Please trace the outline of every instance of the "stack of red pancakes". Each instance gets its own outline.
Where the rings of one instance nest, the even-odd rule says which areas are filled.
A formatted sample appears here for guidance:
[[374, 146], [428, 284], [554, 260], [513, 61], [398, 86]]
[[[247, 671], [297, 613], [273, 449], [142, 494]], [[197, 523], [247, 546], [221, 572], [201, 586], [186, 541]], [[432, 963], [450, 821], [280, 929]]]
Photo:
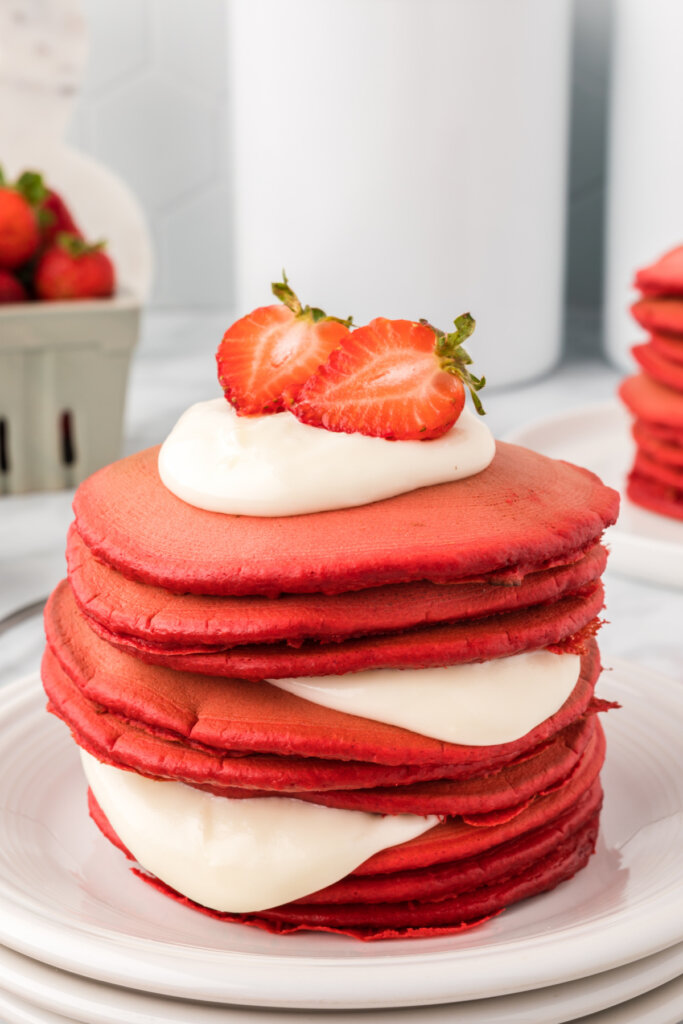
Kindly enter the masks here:
[[632, 351], [643, 372], [625, 380], [620, 387], [620, 396], [634, 416], [633, 434], [637, 447], [637, 454], [628, 480], [627, 493], [632, 501], [653, 511], [683, 520], [683, 245], [666, 254], [652, 265], [637, 272], [635, 284], [643, 295], [631, 308], [636, 321], [650, 334], [646, 342], [635, 346]]
[[[332, 807], [392, 814], [439, 815], [440, 823], [417, 838], [376, 854], [340, 881], [286, 905], [251, 914], [208, 913], [275, 931], [326, 930], [369, 939], [450, 933], [486, 919], [516, 901], [552, 888], [585, 865], [595, 847], [602, 796], [599, 777], [605, 741], [596, 713], [609, 707], [593, 695], [601, 667], [595, 636], [603, 603], [601, 578], [606, 556], [600, 535], [616, 518], [618, 497], [588, 471], [500, 442], [491, 466], [471, 478], [424, 488], [361, 507], [281, 518], [254, 518], [201, 511], [176, 498], [159, 481], [155, 448], [106, 467], [79, 487], [68, 545], [69, 578], [58, 585], [47, 606], [43, 678], [50, 709], [67, 723], [78, 745], [100, 761], [156, 779], [173, 779], [223, 797], [286, 796]], [[540, 648], [581, 654], [580, 679], [559, 711], [518, 740], [489, 747], [452, 744], [311, 703], [269, 684], [266, 679], [342, 674], [373, 668], [420, 668], [494, 659]], [[90, 793], [90, 813], [106, 836], [126, 851]], [[146, 873], [145, 879], [176, 899], [189, 901]]]

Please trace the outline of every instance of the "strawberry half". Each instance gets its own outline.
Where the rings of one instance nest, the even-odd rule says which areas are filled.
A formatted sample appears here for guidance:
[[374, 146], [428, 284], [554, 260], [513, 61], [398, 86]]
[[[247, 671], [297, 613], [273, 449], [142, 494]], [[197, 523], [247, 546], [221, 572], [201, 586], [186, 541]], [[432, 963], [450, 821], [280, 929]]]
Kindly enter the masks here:
[[426, 440], [439, 437], [452, 427], [463, 410], [466, 386], [470, 389], [475, 407], [481, 415], [484, 411], [477, 393], [485, 384], [485, 378], [476, 378], [466, 369], [472, 360], [461, 345], [474, 330], [475, 321], [468, 313], [454, 320], [456, 331], [448, 335], [423, 321], [377, 319], [351, 333], [301, 389], [291, 411], [303, 422], [332, 431], [362, 434], [394, 440]]
[[282, 304], [258, 308], [232, 325], [226, 332], [217, 351], [218, 378], [227, 399], [240, 415], [259, 415], [280, 412], [292, 403], [303, 384], [349, 334], [351, 319], [343, 320], [328, 316], [320, 309], [301, 305], [283, 272], [283, 281], [272, 285], [272, 291]]

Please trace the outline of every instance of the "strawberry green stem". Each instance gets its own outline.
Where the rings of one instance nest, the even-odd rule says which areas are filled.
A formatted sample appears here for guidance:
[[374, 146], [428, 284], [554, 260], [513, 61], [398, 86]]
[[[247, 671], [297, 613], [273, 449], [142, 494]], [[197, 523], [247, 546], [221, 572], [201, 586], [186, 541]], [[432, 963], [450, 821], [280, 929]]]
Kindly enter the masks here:
[[454, 320], [455, 331], [448, 334], [430, 324], [424, 319], [419, 322], [430, 328], [436, 336], [435, 351], [443, 370], [459, 378], [469, 389], [475, 409], [479, 415], [484, 415], [485, 411], [477, 393], [486, 385], [486, 377], [478, 378], [469, 371], [468, 366], [472, 364], [472, 358], [462, 345], [472, 334], [476, 326], [476, 322], [469, 312], [461, 315]]
[[104, 240], [94, 243], [88, 243], [80, 237], [70, 232], [59, 232], [56, 237], [56, 244], [71, 256], [77, 258], [86, 254], [100, 251], [107, 245]]
[[314, 323], [325, 321], [332, 321], [340, 323], [349, 328], [353, 326], [353, 317], [351, 316], [345, 319], [329, 316], [320, 308], [308, 306], [303, 306], [289, 284], [285, 271], [283, 270], [283, 282], [273, 282], [271, 286], [272, 294], [292, 311], [297, 319], [308, 320]]
[[33, 206], [37, 206], [47, 198], [47, 191], [40, 173], [33, 171], [24, 171], [17, 181], [15, 187], [18, 192]]

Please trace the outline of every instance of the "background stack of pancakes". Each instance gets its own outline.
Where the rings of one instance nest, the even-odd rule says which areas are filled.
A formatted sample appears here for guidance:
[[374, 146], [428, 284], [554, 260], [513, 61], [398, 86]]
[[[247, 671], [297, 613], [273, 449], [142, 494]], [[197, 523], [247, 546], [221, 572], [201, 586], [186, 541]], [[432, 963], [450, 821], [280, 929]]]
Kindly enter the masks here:
[[[466, 480], [428, 487], [362, 507], [282, 518], [256, 518], [205, 512], [176, 499], [159, 481], [156, 448], [111, 465], [81, 485], [74, 502], [75, 522], [68, 539], [69, 579], [58, 586], [48, 603], [43, 678], [50, 709], [68, 724], [77, 743], [100, 761], [157, 779], [173, 779], [225, 798], [281, 795], [328, 806], [388, 814], [437, 814], [441, 822], [418, 838], [375, 854], [344, 879], [294, 902], [252, 914], [215, 914], [277, 931], [334, 930], [364, 938], [441, 934], [481, 921], [519, 899], [551, 888], [584, 866], [595, 846], [602, 795], [599, 778], [605, 743], [597, 713], [608, 706], [593, 695], [600, 668], [595, 635], [603, 602], [601, 534], [616, 519], [618, 496], [587, 471], [501, 442], [490, 468]], [[266, 682], [284, 677], [334, 675], [374, 668], [421, 668], [492, 659], [547, 648], [581, 654], [580, 677], [563, 706], [520, 739], [490, 746], [460, 746], [314, 704]], [[91, 814], [107, 837], [122, 846], [91, 795]], [[179, 900], [185, 897], [145, 874], [146, 879]]]
[[622, 399], [636, 418], [632, 429], [637, 446], [635, 462], [629, 477], [627, 494], [634, 502], [659, 513], [683, 519], [683, 245], [669, 252], [653, 265], [638, 271], [635, 284], [643, 297], [633, 305], [632, 312], [638, 323], [650, 333], [648, 341], [633, 348], [632, 352], [642, 369], [641, 373], [624, 381], [620, 389]]

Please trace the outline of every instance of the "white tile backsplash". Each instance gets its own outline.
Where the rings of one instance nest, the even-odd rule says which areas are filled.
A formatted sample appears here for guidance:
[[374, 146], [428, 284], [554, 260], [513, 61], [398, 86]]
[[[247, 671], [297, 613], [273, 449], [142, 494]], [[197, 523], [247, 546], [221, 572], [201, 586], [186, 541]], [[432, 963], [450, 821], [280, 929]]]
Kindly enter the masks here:
[[[71, 122], [69, 137], [73, 144], [103, 161], [123, 177], [140, 198], [149, 219], [156, 247], [157, 271], [152, 303], [160, 307], [228, 308], [234, 300], [233, 200], [227, 94], [226, 0], [82, 0], [90, 34], [90, 57], [82, 91]], [[574, 36], [567, 298], [568, 305], [596, 311], [601, 301], [605, 107], [607, 82], [611, 0], [574, 0]]]

